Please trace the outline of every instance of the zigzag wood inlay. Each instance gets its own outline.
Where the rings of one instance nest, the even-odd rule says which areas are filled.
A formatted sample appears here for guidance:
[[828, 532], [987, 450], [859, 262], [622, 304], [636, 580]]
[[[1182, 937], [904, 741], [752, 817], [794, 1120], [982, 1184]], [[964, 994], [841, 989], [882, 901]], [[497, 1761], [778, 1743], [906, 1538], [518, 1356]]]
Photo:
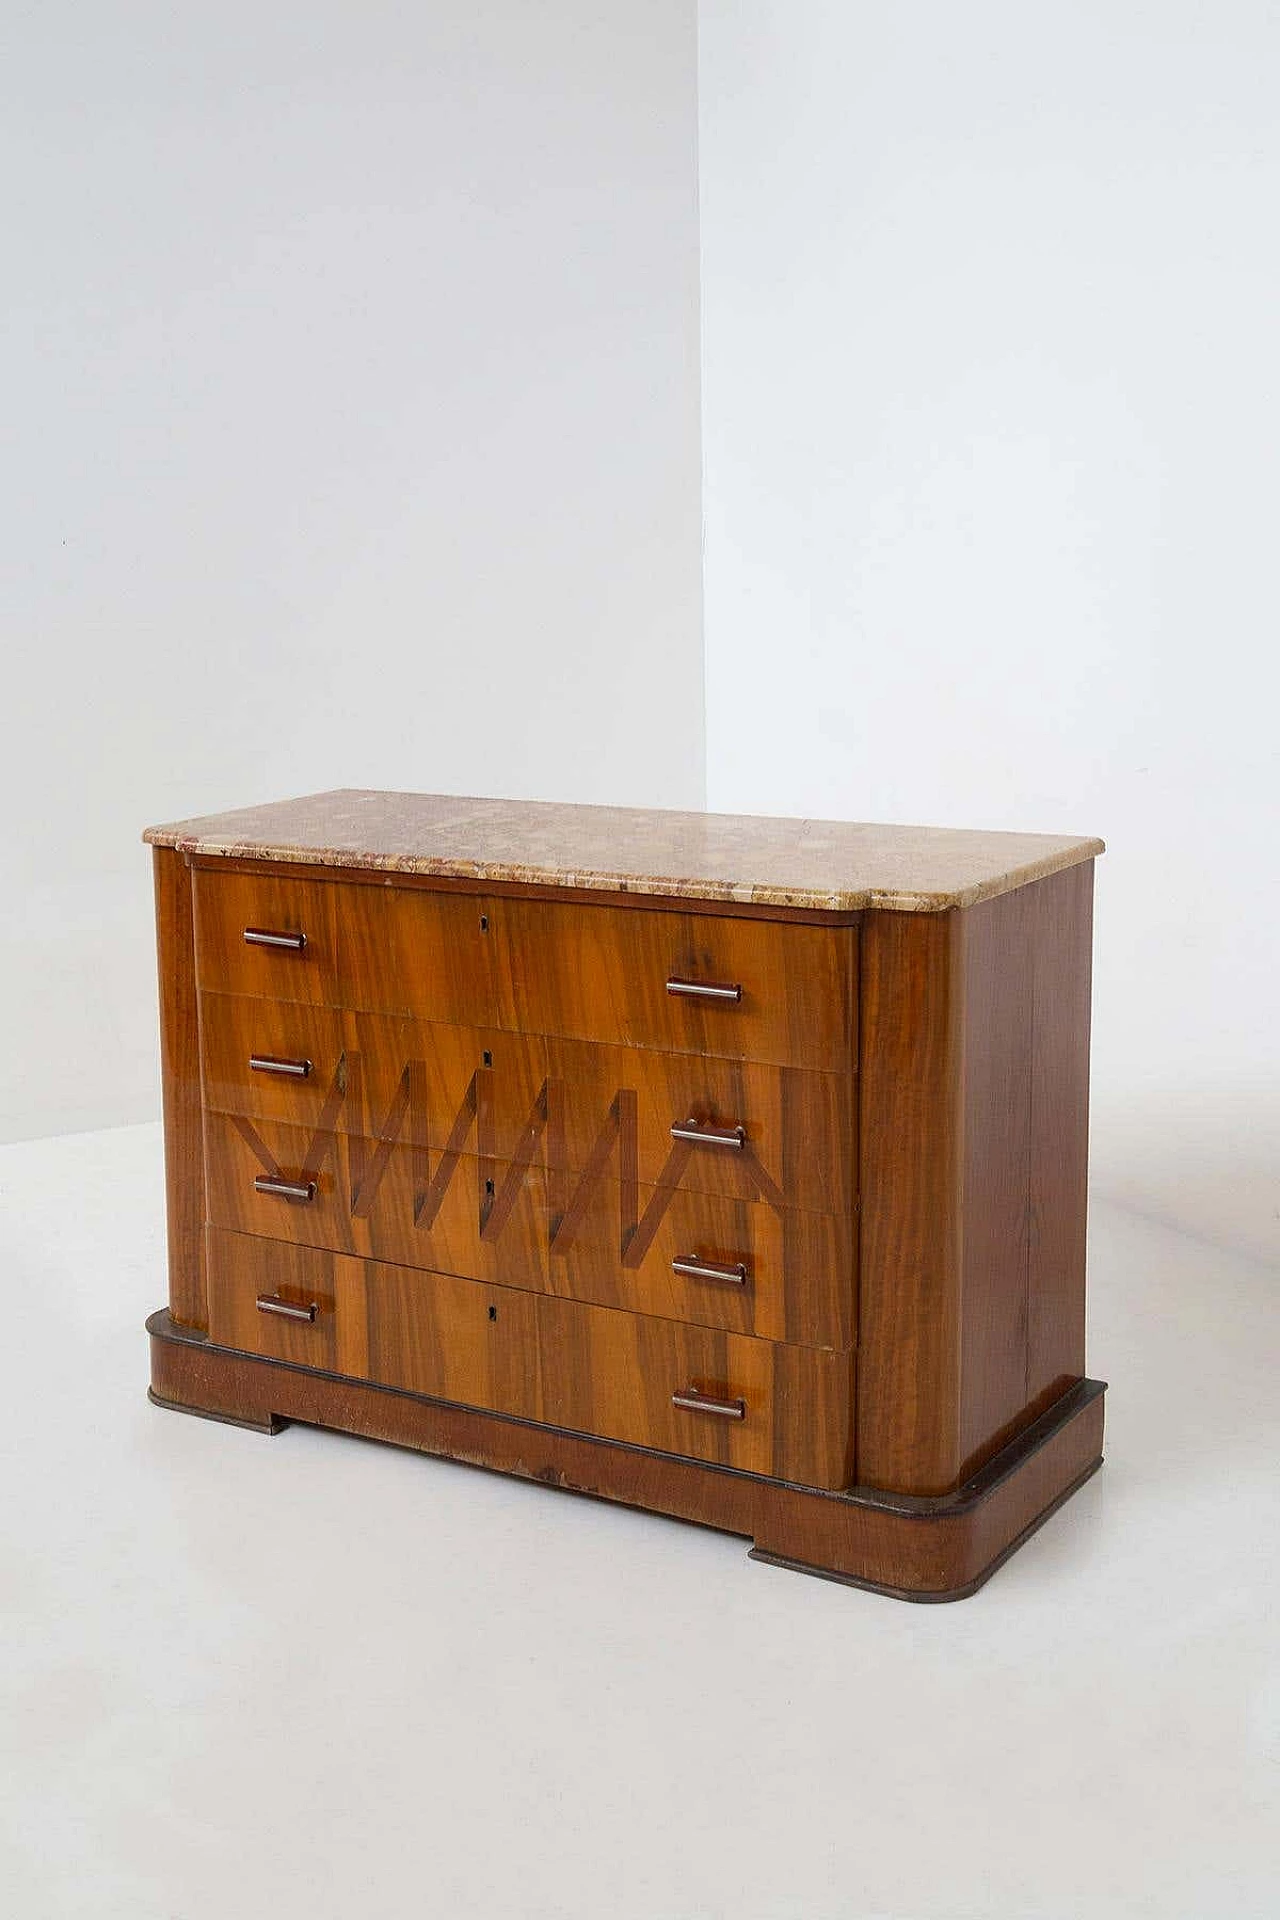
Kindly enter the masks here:
[[[206, 1126], [208, 1215], [214, 1224], [287, 1241], [539, 1290], [806, 1345], [847, 1348], [853, 1343], [853, 1254], [851, 1224], [838, 1216], [781, 1207], [766, 1175], [761, 1199], [749, 1200], [690, 1191], [679, 1184], [682, 1170], [700, 1150], [686, 1143], [672, 1143], [665, 1185], [646, 1185], [635, 1177], [634, 1102], [621, 1093], [610, 1107], [586, 1166], [578, 1173], [540, 1163], [537, 1150], [550, 1128], [550, 1106], [544, 1099], [531, 1116], [523, 1152], [508, 1162], [464, 1150], [474, 1138], [476, 1103], [463, 1102], [450, 1140], [440, 1153], [387, 1136], [377, 1142], [322, 1127], [312, 1131], [210, 1112]], [[673, 1262], [690, 1254], [718, 1267], [747, 1266], [747, 1284], [730, 1288], [673, 1271]], [[254, 1178], [262, 1173], [316, 1186], [315, 1200], [300, 1205], [255, 1191]]]
[[[694, 1119], [703, 1127], [745, 1127], [750, 1156], [704, 1148], [679, 1164], [681, 1182], [691, 1188], [745, 1198], [757, 1197], [766, 1176], [776, 1189], [775, 1204], [849, 1214], [855, 1181], [853, 1073], [837, 1074], [411, 1020], [206, 992], [200, 1002], [206, 1104], [217, 1111], [316, 1127], [327, 1124], [356, 1137], [379, 1139], [394, 1118], [397, 1139], [445, 1150], [465, 1102], [477, 1100], [480, 1153], [507, 1160], [518, 1158], [534, 1106], [544, 1097], [552, 1108], [539, 1145], [544, 1165], [581, 1171], [594, 1149], [603, 1117], [620, 1091], [634, 1097], [636, 1178], [657, 1185], [667, 1177], [671, 1123]], [[313, 1062], [307, 1078], [277, 1077], [249, 1071], [253, 1054]]]

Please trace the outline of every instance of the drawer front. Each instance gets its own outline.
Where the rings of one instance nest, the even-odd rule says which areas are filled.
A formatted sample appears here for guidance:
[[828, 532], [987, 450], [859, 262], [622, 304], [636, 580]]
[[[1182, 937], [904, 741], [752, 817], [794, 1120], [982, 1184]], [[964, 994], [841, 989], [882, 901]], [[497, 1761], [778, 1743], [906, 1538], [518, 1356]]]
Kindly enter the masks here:
[[635, 1228], [629, 1240], [621, 1229], [619, 1184], [602, 1181], [573, 1194], [572, 1187], [550, 1197], [546, 1218], [550, 1241], [546, 1289], [558, 1296], [754, 1335], [767, 1340], [841, 1349], [853, 1345], [855, 1292], [852, 1235], [847, 1219], [680, 1189], [638, 1187], [634, 1207]]
[[523, 1030], [637, 1046], [827, 1070], [849, 1070], [856, 1057], [856, 986], [853, 929], [694, 914], [560, 904], [524, 899], [496, 901], [494, 918], [510, 961], [516, 1024]]
[[[201, 1043], [206, 1104], [217, 1111], [377, 1138], [514, 1160], [536, 1133], [536, 1160], [547, 1167], [582, 1171], [612, 1132], [622, 1134], [641, 1181], [750, 1199], [767, 1194], [784, 1206], [849, 1214], [855, 1170], [852, 1076], [410, 1020], [252, 997], [207, 993], [201, 995]], [[673, 1126], [695, 1137], [675, 1139]]]
[[[206, 1240], [210, 1293], [210, 1337], [218, 1343], [484, 1409], [535, 1419], [539, 1406], [536, 1305], [534, 1297], [435, 1274], [394, 1267], [211, 1228]], [[314, 1322], [281, 1317], [278, 1306], [315, 1310]]]
[[200, 988], [573, 1039], [844, 1072], [856, 1059], [856, 967], [854, 929], [685, 913], [479, 896], [201, 869], [195, 874], [197, 970]]
[[561, 1175], [536, 1166], [378, 1143], [212, 1113], [206, 1119], [206, 1184], [209, 1219], [218, 1226], [352, 1255], [360, 1255], [812, 1346], [848, 1347], [854, 1339], [853, 1233], [849, 1219], [671, 1187], [649, 1187], [619, 1173], [616, 1158], [580, 1175]]
[[[217, 1343], [438, 1398], [818, 1487], [839, 1488], [851, 1482], [853, 1355], [792, 1347], [348, 1256], [339, 1256], [212, 1228], [206, 1233], [212, 1339]], [[303, 1317], [295, 1321], [262, 1309], [260, 1301], [295, 1307]]]
[[490, 935], [486, 903], [465, 895], [200, 869], [195, 874], [197, 978], [201, 989], [451, 1022], [511, 1026], [509, 994], [502, 987], [498, 944]]
[[194, 875], [195, 946], [197, 981], [200, 986], [317, 1005], [340, 1005], [337, 917], [340, 890], [324, 882], [197, 870]]
[[338, 1334], [338, 1270], [343, 1263], [329, 1252], [206, 1228], [206, 1254], [210, 1340], [218, 1344], [328, 1371], [350, 1371], [350, 1352], [340, 1358]]
[[542, 1418], [551, 1424], [823, 1488], [843, 1488], [852, 1478], [853, 1356], [784, 1345], [561, 1300], [543, 1299], [539, 1304]]

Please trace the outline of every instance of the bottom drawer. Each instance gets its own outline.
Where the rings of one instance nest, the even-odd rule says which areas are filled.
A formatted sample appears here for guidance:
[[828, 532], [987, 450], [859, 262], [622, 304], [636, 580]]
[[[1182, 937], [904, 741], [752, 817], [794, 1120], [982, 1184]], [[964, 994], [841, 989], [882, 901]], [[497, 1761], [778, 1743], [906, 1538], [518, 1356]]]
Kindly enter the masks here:
[[540, 1409], [534, 1296], [438, 1274], [308, 1248], [210, 1227], [206, 1231], [210, 1339], [225, 1345], [480, 1408], [535, 1419]]
[[852, 1479], [853, 1354], [793, 1346], [209, 1227], [207, 1236], [210, 1336], [218, 1344], [606, 1438], [824, 1488], [845, 1487]]
[[547, 1423], [815, 1486], [838, 1488], [852, 1478], [853, 1354], [790, 1345], [551, 1297], [538, 1298], [541, 1416]]

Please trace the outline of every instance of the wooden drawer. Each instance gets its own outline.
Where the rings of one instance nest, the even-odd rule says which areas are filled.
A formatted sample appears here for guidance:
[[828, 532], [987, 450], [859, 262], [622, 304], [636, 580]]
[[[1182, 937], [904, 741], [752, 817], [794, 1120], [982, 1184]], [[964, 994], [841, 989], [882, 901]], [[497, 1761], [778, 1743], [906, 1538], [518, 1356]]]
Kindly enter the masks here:
[[523, 1030], [637, 1046], [847, 1072], [856, 1058], [856, 961], [853, 929], [701, 914], [561, 904], [509, 898], [494, 904], [494, 923], [509, 954], [516, 1025]]
[[[194, 935], [197, 979], [199, 986], [324, 1006], [341, 1005], [336, 913], [345, 891], [329, 883], [263, 875], [197, 870], [194, 875]], [[298, 945], [259, 944], [245, 939], [246, 933], [278, 937]]]
[[[202, 989], [624, 1045], [844, 1072], [856, 1058], [856, 961], [853, 929], [721, 916], [550, 902], [201, 870], [195, 874], [197, 971]], [[264, 934], [306, 945], [258, 944]]]
[[[501, 978], [499, 945], [489, 937], [486, 903], [464, 894], [296, 879], [255, 873], [196, 871], [195, 939], [198, 982], [202, 989], [334, 1007], [377, 1011], [435, 1021], [511, 1026], [509, 995]], [[262, 934], [305, 940], [303, 945], [260, 944]]]
[[848, 1219], [677, 1189], [639, 1187], [636, 1192], [634, 1235], [628, 1243], [620, 1233], [618, 1185], [602, 1181], [584, 1191], [575, 1211], [568, 1194], [549, 1198], [545, 1218], [549, 1239], [545, 1287], [554, 1295], [797, 1344], [841, 1348], [854, 1344], [855, 1295], [852, 1232]]
[[[213, 1342], [436, 1397], [815, 1486], [840, 1488], [852, 1477], [852, 1355], [786, 1346], [363, 1259], [282, 1245], [270, 1240], [211, 1228], [206, 1235]], [[291, 1321], [259, 1306], [259, 1300], [314, 1316]]]
[[[205, 1124], [208, 1219], [218, 1227], [610, 1305], [801, 1344], [845, 1348], [854, 1338], [854, 1256], [849, 1218], [620, 1179], [615, 1158], [578, 1176], [549, 1173], [540, 1166], [446, 1154], [212, 1113]], [[295, 1200], [254, 1186], [259, 1177], [282, 1179], [313, 1197]]]
[[542, 1419], [551, 1424], [823, 1488], [840, 1488], [851, 1481], [853, 1457], [853, 1355], [784, 1345], [561, 1300], [539, 1301]]
[[[533, 1296], [482, 1286], [442, 1274], [429, 1274], [210, 1228], [206, 1233], [211, 1339], [221, 1344], [476, 1407], [533, 1418], [539, 1407], [536, 1306]], [[315, 1311], [314, 1321], [286, 1319], [273, 1306]]]
[[[352, 1352], [345, 1338], [340, 1349], [338, 1333], [338, 1271], [342, 1263], [327, 1251], [210, 1229], [205, 1234], [210, 1340], [218, 1344], [328, 1371], [352, 1372]], [[286, 1310], [279, 1312], [258, 1309], [259, 1297]]]
[[[855, 1181], [853, 1076], [402, 1019], [246, 996], [204, 993], [199, 1004], [205, 1102], [216, 1111], [346, 1133], [514, 1160], [535, 1133], [538, 1164], [581, 1172], [612, 1133], [619, 1135], [619, 1153], [633, 1155], [638, 1180], [749, 1199], [770, 1195], [779, 1205], [848, 1214]], [[671, 1127], [693, 1119], [707, 1137], [696, 1143], [672, 1138]], [[732, 1144], [740, 1127], [746, 1144]]]

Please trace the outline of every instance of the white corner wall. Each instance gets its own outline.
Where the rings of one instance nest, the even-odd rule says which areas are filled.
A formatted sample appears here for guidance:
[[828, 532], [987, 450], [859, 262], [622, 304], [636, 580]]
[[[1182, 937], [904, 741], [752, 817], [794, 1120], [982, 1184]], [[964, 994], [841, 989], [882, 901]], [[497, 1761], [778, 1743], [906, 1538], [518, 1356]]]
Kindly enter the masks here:
[[131, 1121], [158, 1110], [148, 823], [335, 785], [366, 785], [694, 807], [704, 802], [701, 644], [695, 7], [693, 1], [451, 0], [425, 8], [288, 1], [196, 8], [55, 0], [10, 16], [0, 37], [0, 191], [4, 236], [3, 758], [0, 1139]]
[[1280, 443], [1276, 316], [1280, 292], [1280, 11], [1241, 0], [1211, 6], [1114, 0], [1057, 9], [993, 0], [893, 7], [794, 0], [703, 0], [700, 59], [709, 805], [713, 808], [1101, 833], [1111, 848], [1097, 870], [1094, 1174], [1104, 1192], [1259, 1255], [1280, 1248], [1280, 1022], [1276, 1018], [1280, 578], [1275, 559]]

